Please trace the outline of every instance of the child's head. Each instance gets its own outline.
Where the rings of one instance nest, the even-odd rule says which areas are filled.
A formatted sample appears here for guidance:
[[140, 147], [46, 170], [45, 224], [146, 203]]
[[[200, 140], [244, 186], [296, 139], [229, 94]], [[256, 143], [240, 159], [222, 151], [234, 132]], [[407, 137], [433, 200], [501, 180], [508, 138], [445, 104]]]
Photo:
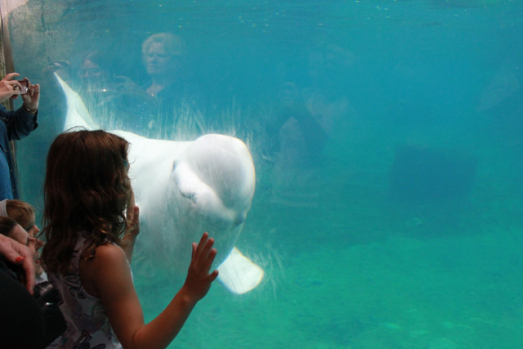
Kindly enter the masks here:
[[48, 154], [46, 176], [44, 184], [44, 231], [47, 241], [43, 251], [42, 258], [49, 271], [67, 271], [70, 256], [80, 232], [88, 233], [88, 257], [92, 259], [96, 247], [108, 242], [119, 242], [126, 225], [124, 211], [131, 194], [131, 188], [128, 172], [129, 165], [127, 160], [128, 142], [113, 134], [100, 130], [91, 131], [81, 130], [61, 134], [53, 141]]
[[36, 216], [34, 207], [28, 203], [20, 200], [12, 199], [10, 200], [5, 200], [0, 202], [0, 215], [5, 215], [13, 219], [24, 228], [31, 237], [36, 238], [40, 230], [35, 223]]

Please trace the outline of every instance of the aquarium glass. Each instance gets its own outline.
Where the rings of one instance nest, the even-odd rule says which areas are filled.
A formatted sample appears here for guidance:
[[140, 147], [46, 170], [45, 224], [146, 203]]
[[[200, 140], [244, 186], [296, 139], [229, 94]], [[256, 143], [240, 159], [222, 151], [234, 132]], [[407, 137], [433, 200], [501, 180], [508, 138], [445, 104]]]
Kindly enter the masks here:
[[[56, 74], [73, 89], [98, 128], [129, 131], [152, 140], [192, 141], [208, 132], [234, 136], [248, 145], [256, 171], [256, 191], [236, 247], [265, 273], [256, 289], [236, 295], [217, 281], [195, 309], [171, 348], [523, 348], [523, 340], [523, 42], [523, 2], [515, 0], [111, 0], [1, 0], [5, 57], [14, 61], [14, 70], [42, 87], [37, 130], [16, 144], [18, 173], [22, 199], [36, 206], [39, 220], [42, 214], [45, 159], [50, 143], [64, 128], [65, 116], [79, 105], [68, 104]], [[171, 254], [159, 261], [150, 249], [139, 250], [145, 242], [160, 254], [168, 247], [155, 231], [142, 231], [138, 237], [137, 255], [132, 264], [134, 279], [147, 321], [154, 319], [174, 296], [185, 275], [172, 270], [178, 256]]]

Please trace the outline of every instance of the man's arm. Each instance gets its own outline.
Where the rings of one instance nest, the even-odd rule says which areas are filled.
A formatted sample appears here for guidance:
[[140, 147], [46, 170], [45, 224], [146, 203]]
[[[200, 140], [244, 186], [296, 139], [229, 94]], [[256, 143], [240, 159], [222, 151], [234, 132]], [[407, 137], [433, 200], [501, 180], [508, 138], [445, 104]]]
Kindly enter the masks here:
[[6, 75], [0, 82], [0, 102], [4, 101], [9, 98], [16, 99], [20, 94], [23, 100], [23, 105], [17, 111], [9, 111], [4, 107], [0, 105], [0, 115], [6, 124], [8, 136], [9, 140], [18, 140], [23, 138], [37, 128], [37, 113], [39, 104], [40, 92], [40, 88], [39, 84], [33, 85], [27, 78], [28, 86], [27, 93], [21, 94], [21, 84], [15, 80], [10, 80], [20, 74], [14, 73]]

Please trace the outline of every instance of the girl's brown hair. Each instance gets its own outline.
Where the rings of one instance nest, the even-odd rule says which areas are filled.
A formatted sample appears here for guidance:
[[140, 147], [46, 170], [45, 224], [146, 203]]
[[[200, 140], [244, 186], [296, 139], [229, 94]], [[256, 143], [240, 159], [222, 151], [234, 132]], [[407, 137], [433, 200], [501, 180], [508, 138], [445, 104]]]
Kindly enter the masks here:
[[0, 234], [10, 237], [11, 233], [18, 223], [11, 218], [4, 216], [0, 216]]
[[13, 219], [19, 224], [27, 231], [31, 228], [34, 223], [33, 220], [36, 212], [33, 206], [28, 203], [24, 201], [13, 199], [11, 199], [6, 201], [6, 210], [9, 217]]
[[61, 134], [53, 141], [48, 154], [46, 176], [44, 184], [44, 193], [43, 234], [46, 238], [46, 244], [43, 249], [41, 258], [48, 272], [67, 273], [70, 269], [70, 260], [79, 234], [83, 232], [87, 233], [87, 246], [84, 258], [89, 259], [94, 258], [96, 247], [110, 242], [119, 244], [127, 223], [123, 212], [130, 197], [131, 189], [129, 177], [127, 156], [129, 144], [121, 137], [99, 130], [93, 131], [81, 130]]

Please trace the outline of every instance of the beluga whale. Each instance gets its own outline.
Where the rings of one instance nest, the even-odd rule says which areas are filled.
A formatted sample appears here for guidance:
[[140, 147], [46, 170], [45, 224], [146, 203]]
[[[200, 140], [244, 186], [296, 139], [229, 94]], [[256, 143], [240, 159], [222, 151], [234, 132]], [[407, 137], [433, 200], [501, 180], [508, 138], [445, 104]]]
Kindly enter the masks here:
[[[243, 294], [257, 288], [264, 276], [264, 270], [241, 253], [235, 245], [244, 225], [253, 198], [255, 187], [255, 171], [251, 155], [245, 143], [235, 137], [218, 134], [206, 134], [193, 141], [178, 141], [151, 139], [123, 130], [107, 130], [125, 139], [130, 143], [129, 158], [130, 167], [129, 174], [134, 192], [136, 204], [140, 207], [140, 218], [143, 232], [139, 236], [137, 244], [149, 256], [169, 259], [169, 263], [175, 270], [186, 272], [191, 256], [190, 244], [195, 241], [206, 231], [214, 238], [218, 253], [215, 260], [219, 273], [218, 280], [234, 294]], [[89, 113], [80, 95], [55, 73], [67, 101], [67, 112], [63, 130], [67, 131], [74, 128], [99, 129], [98, 125]]]

